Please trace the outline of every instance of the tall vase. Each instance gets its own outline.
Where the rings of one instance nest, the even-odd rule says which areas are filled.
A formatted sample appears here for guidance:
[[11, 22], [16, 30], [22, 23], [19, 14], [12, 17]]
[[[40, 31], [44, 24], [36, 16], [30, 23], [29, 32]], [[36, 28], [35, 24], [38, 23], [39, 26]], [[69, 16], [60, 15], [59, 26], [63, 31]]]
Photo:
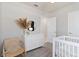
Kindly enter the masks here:
[[24, 54], [25, 57], [27, 52], [26, 49], [25, 41], [26, 39], [26, 33], [27, 29], [23, 29], [23, 44], [24, 42], [23, 47], [25, 49]]
[[24, 31], [24, 45], [25, 51], [25, 55], [27, 55], [27, 47], [25, 43], [26, 43], [27, 38], [29, 34], [29, 33], [28, 29], [24, 29], [23, 33]]

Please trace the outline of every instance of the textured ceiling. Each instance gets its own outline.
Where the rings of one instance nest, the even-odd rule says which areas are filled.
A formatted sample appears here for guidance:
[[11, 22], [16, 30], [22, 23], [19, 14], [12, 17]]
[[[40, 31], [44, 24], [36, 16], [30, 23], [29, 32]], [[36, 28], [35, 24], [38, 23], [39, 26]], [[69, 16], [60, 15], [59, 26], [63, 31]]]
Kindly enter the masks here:
[[66, 6], [70, 5], [72, 2], [57, 2], [53, 3], [47, 2], [24, 2], [24, 4], [25, 4], [38, 9], [46, 13], [50, 13], [55, 11]]

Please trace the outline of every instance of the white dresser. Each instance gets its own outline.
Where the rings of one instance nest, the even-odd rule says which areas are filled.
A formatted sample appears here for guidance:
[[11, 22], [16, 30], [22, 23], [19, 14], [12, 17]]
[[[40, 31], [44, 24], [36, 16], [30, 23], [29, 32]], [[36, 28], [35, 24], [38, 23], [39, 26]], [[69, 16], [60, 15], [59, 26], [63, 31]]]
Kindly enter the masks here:
[[29, 51], [36, 48], [40, 47], [44, 45], [44, 35], [40, 33], [36, 34], [33, 34], [25, 35], [25, 47], [26, 49], [24, 50]]

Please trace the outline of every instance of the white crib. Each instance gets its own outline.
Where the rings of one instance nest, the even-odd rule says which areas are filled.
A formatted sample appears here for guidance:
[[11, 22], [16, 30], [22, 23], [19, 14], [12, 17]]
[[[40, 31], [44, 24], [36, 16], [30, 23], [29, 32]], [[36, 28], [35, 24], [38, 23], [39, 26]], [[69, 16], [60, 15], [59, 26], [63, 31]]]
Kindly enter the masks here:
[[75, 37], [65, 36], [59, 36], [61, 37], [54, 38], [53, 41], [53, 56], [56, 57], [79, 57], [79, 37]]

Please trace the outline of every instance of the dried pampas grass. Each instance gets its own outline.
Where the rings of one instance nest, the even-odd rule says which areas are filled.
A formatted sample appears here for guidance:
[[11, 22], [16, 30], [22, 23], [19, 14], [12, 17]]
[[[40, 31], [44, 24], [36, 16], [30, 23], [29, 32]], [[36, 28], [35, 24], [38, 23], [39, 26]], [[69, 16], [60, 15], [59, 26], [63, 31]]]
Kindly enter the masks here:
[[29, 25], [30, 25], [27, 19], [28, 18], [18, 18], [20, 19], [16, 20], [16, 23], [20, 28], [24, 29], [28, 29]]

